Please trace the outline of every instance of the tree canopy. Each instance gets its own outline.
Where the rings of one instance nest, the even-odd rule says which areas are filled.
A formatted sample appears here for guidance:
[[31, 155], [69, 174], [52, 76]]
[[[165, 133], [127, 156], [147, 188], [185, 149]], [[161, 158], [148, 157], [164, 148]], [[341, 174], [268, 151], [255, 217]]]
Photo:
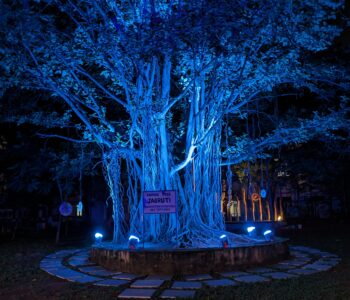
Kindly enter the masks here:
[[[75, 1], [43, 0], [32, 2], [3, 1], [0, 6], [1, 18], [2, 93], [17, 88], [36, 90], [46, 93], [49, 103], [63, 101], [63, 108], [58, 111], [52, 105], [50, 110], [35, 109], [20, 118], [24, 122], [34, 122], [47, 126], [74, 126], [77, 132], [75, 137], [54, 136], [77, 142], [91, 142], [99, 145], [114, 207], [114, 241], [121, 242], [131, 233], [141, 235], [143, 228], [148, 228], [143, 234], [145, 241], [174, 241], [177, 232], [180, 241], [189, 246], [216, 245], [224, 228], [220, 207], [222, 166], [267, 156], [269, 150], [290, 143], [300, 143], [320, 135], [334, 136], [335, 129], [349, 128], [347, 98], [343, 95], [349, 81], [345, 66], [328, 63], [316, 55], [328, 49], [343, 30], [342, 11], [343, 1], [322, 0], [318, 1], [248, 1], [242, 0], [146, 1]], [[316, 112], [308, 118], [281, 118], [260, 128], [258, 137], [249, 129], [257, 116], [268, 121], [273, 112], [269, 104], [277, 94], [298, 93], [303, 88], [326, 99], [335, 99], [328, 111]], [[142, 216], [142, 191], [175, 189], [178, 193], [179, 221], [170, 215], [158, 215]], [[121, 169], [128, 173], [128, 181], [125, 187], [121, 183]], [[247, 131], [235, 131], [236, 126], [247, 122]], [[230, 235], [235, 242], [245, 242], [243, 237]], [[123, 203], [125, 196], [128, 200], [127, 208]], [[131, 216], [126, 222], [125, 212]]]

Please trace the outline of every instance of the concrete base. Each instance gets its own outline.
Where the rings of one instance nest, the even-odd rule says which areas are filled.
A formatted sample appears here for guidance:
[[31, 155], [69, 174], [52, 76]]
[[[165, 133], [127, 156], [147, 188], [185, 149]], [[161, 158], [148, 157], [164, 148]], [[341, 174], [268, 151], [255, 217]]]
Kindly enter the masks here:
[[92, 247], [90, 253], [90, 259], [97, 264], [106, 268], [106, 269], [138, 274], [192, 274], [227, 271], [229, 271], [255, 265], [271, 264], [287, 258], [289, 255], [289, 251], [286, 239], [279, 239], [273, 242], [230, 248], [226, 249], [220, 248], [190, 249], [156, 249], [120, 250], [97, 247]]

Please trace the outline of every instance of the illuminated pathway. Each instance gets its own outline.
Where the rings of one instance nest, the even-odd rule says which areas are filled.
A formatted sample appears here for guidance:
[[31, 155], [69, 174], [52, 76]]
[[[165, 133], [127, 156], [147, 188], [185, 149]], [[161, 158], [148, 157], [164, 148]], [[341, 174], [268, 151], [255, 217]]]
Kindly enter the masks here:
[[182, 278], [177, 277], [178, 280], [173, 280], [171, 275], [139, 275], [107, 270], [93, 263], [88, 260], [88, 249], [82, 249], [64, 250], [48, 255], [41, 261], [40, 268], [50, 274], [63, 279], [74, 282], [91, 284], [101, 286], [111, 286], [124, 288], [117, 298], [125, 299], [138, 298], [149, 299], [152, 297], [169, 298], [184, 297], [194, 297], [197, 290], [205, 286], [213, 287], [226, 286], [233, 286], [241, 284], [267, 281], [279, 279], [287, 279], [329, 270], [340, 262], [340, 258], [336, 255], [316, 249], [302, 246], [294, 246], [290, 247], [291, 253], [291, 258], [274, 265], [252, 268], [239, 271], [226, 272], [211, 274], [199, 274], [183, 276]]

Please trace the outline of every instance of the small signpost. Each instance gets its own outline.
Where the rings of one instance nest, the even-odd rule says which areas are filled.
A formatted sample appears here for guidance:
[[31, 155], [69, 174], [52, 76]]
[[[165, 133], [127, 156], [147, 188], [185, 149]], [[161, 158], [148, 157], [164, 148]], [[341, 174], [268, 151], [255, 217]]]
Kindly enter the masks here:
[[62, 202], [59, 208], [59, 210], [62, 216], [70, 216], [72, 214], [73, 210], [73, 209], [72, 205], [68, 202]]
[[[178, 229], [177, 202], [176, 191], [172, 190], [168, 190], [164, 191], [143, 191], [143, 215], [148, 214], [165, 214], [176, 213], [176, 221], [177, 241], [178, 239]], [[143, 221], [143, 232], [144, 230], [144, 220]], [[144, 231], [143, 233], [143, 242], [144, 240]], [[143, 218], [144, 219], [144, 215]]]

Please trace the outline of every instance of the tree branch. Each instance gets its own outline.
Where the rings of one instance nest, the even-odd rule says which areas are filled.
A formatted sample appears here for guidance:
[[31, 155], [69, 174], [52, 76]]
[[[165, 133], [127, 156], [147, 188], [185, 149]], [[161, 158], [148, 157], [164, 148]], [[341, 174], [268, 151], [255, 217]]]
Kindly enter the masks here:
[[55, 134], [45, 134], [37, 133], [36, 135], [40, 137], [41, 138], [56, 138], [65, 140], [70, 142], [81, 143], [92, 143], [95, 141], [88, 141], [76, 139], [68, 137]]

